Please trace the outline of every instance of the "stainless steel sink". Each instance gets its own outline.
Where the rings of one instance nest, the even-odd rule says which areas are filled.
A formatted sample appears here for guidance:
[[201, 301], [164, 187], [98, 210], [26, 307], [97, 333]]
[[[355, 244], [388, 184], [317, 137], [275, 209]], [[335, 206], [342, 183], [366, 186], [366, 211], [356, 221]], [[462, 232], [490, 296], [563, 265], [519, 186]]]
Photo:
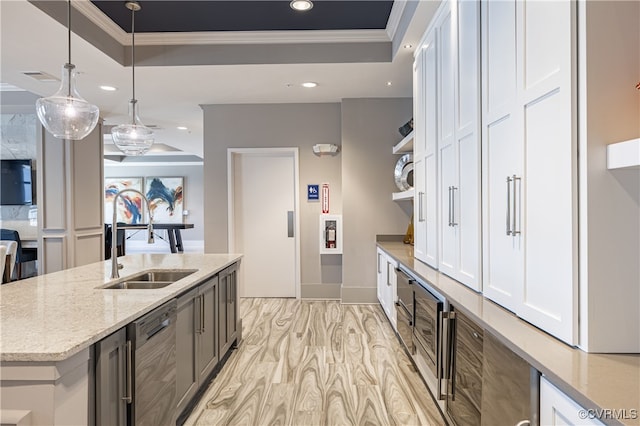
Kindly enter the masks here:
[[196, 270], [157, 270], [155, 271], [147, 271], [130, 277], [126, 277], [124, 280], [102, 287], [104, 289], [157, 289], [165, 287], [196, 272]]

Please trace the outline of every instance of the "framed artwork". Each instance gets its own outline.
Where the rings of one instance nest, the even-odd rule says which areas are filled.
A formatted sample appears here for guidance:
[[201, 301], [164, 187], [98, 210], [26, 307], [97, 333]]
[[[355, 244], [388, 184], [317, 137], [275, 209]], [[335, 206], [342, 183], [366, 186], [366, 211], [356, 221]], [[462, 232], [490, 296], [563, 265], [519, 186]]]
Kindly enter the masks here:
[[[142, 192], [143, 186], [143, 177], [124, 178], [118, 177], [112, 178], [105, 178], [104, 191], [104, 219], [105, 223], [111, 223], [113, 212], [113, 200], [118, 192], [125, 189], [135, 189]], [[118, 200], [117, 207], [117, 222], [123, 222], [127, 224], [137, 224], [142, 223], [144, 209], [143, 211], [144, 202], [141, 196], [134, 192], [128, 192], [123, 194]]]
[[145, 177], [145, 194], [149, 201], [150, 209], [155, 223], [182, 223], [183, 220], [182, 215], [184, 203], [183, 192], [183, 177]]

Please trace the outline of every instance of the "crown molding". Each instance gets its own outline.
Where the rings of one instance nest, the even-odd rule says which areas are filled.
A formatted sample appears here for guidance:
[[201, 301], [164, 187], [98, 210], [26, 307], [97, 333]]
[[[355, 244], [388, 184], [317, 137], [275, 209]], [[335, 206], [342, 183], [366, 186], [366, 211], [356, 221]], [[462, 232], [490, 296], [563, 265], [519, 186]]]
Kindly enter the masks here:
[[388, 36], [389, 40], [393, 40], [398, 28], [403, 12], [406, 6], [407, 2], [406, 0], [395, 0], [392, 5], [392, 7], [389, 18], [387, 23], [386, 32]]
[[131, 44], [130, 40], [131, 36], [110, 19], [96, 6], [89, 0], [75, 0], [71, 2], [72, 6], [86, 17], [97, 26], [122, 45]]

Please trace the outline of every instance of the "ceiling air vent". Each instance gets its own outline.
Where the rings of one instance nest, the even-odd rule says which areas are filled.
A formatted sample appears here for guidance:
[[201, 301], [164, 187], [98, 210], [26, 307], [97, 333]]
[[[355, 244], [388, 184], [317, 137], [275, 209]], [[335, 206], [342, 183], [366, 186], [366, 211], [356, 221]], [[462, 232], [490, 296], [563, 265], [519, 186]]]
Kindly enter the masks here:
[[58, 78], [44, 72], [38, 71], [24, 71], [23, 74], [39, 81], [46, 82], [55, 82], [60, 81]]

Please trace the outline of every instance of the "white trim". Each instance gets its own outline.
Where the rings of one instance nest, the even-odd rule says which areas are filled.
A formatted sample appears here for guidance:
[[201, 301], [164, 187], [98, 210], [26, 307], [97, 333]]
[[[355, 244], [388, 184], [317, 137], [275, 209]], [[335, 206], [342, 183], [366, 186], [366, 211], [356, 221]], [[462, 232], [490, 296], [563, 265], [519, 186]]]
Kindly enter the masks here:
[[398, 29], [401, 18], [407, 3], [407, 0], [397, 0], [393, 2], [391, 11], [387, 22], [386, 31], [389, 40], [393, 40]]
[[[234, 155], [251, 154], [286, 153], [292, 154], [294, 161], [294, 197], [295, 219], [295, 287], [296, 300], [301, 298], [300, 235], [300, 202], [299, 169], [299, 147], [285, 147], [283, 148], [227, 148], [227, 198], [228, 216], [227, 215], [228, 224], [227, 229], [228, 253], [235, 253], [235, 246], [234, 197], [234, 193], [233, 189], [235, 184], [234, 177]], [[244, 285], [241, 281], [240, 286]]]
[[70, 4], [97, 26], [104, 31], [122, 45], [131, 44], [131, 36], [110, 19], [96, 6], [89, 0], [75, 0]]

